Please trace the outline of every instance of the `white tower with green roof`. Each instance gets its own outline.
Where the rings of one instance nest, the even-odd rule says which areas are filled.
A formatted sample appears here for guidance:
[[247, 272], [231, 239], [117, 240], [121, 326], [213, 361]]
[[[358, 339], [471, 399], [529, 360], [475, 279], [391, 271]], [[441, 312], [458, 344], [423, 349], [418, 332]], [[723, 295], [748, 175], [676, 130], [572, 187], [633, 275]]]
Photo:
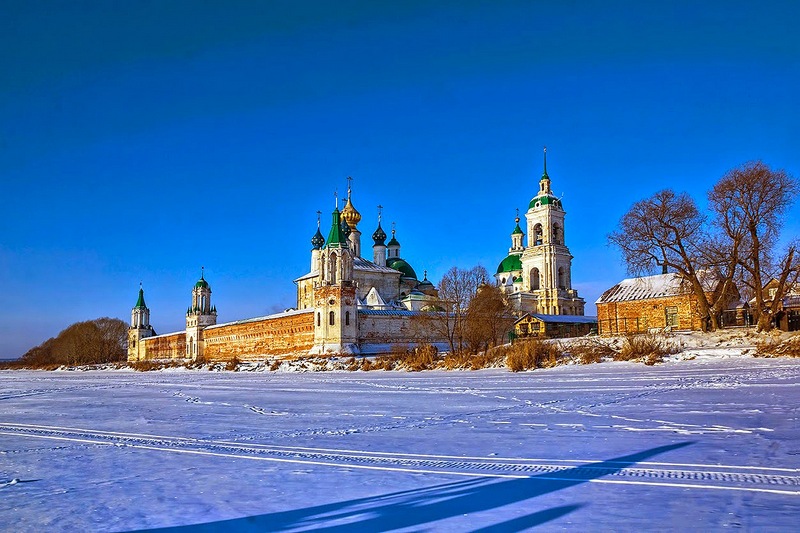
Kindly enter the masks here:
[[314, 344], [310, 351], [313, 355], [334, 354], [358, 354], [358, 338], [356, 285], [353, 280], [353, 268], [354, 256], [345, 226], [346, 222], [342, 217], [337, 205], [332, 214], [332, 225], [327, 239], [319, 254], [318, 277], [314, 285]]
[[144, 351], [141, 345], [141, 340], [156, 334], [150, 324], [150, 312], [145, 303], [142, 285], [140, 284], [138, 299], [131, 312], [131, 321], [128, 333], [128, 361], [136, 361], [144, 359]]
[[187, 310], [186, 319], [186, 358], [195, 361], [202, 360], [204, 348], [202, 333], [206, 327], [217, 324], [217, 311], [211, 302], [211, 287], [204, 278], [204, 268], [201, 266], [201, 277], [196, 283], [192, 290], [192, 303]]
[[529, 203], [529, 208], [525, 215], [527, 230], [527, 246], [521, 250], [522, 232], [518, 224], [512, 234], [512, 247], [507, 258], [499, 265], [496, 277], [504, 289], [513, 305], [520, 311], [556, 315], [584, 315], [585, 302], [571, 286], [571, 262], [573, 257], [565, 243], [565, 213], [561, 200], [552, 193], [551, 181], [546, 168], [546, 151], [545, 147], [543, 174], [539, 182], [539, 190]]

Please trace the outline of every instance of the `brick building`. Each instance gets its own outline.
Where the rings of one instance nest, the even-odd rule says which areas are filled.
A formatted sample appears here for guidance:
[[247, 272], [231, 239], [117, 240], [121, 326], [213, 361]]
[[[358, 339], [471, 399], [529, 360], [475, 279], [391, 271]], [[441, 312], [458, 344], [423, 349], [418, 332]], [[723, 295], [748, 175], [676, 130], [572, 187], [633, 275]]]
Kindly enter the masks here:
[[[625, 279], [603, 293], [596, 302], [598, 317], [598, 329], [601, 334], [607, 335], [632, 332], [642, 332], [655, 329], [702, 330], [702, 320], [697, 299], [689, 282], [675, 272], [657, 275]], [[707, 293], [711, 302], [719, 288], [720, 284], [715, 276], [709, 274], [702, 277], [701, 281], [707, 288]], [[734, 306], [738, 301], [736, 295], [730, 294], [728, 307]]]

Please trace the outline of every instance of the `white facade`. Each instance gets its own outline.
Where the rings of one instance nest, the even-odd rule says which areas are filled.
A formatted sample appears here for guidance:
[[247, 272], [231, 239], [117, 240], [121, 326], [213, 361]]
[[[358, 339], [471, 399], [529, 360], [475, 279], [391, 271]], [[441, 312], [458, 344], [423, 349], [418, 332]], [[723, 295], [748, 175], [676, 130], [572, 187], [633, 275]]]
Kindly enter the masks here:
[[522, 247], [523, 233], [519, 225], [519, 218], [512, 234], [512, 245], [507, 256], [498, 267], [495, 277], [498, 284], [507, 295], [514, 308], [520, 312], [560, 315], [584, 315], [585, 302], [571, 286], [571, 255], [565, 241], [565, 213], [560, 199], [552, 194], [551, 181], [547, 173], [545, 158], [544, 169], [537, 193], [530, 202], [528, 210], [525, 214], [527, 233], [527, 246]]

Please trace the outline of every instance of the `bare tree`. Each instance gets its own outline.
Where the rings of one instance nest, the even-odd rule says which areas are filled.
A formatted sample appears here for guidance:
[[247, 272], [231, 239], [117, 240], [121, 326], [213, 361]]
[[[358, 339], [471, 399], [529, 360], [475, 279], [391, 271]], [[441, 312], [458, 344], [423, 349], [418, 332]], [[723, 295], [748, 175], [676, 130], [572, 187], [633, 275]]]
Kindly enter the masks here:
[[[760, 161], [746, 163], [731, 170], [720, 179], [709, 194], [710, 207], [715, 214], [717, 223], [732, 241], [739, 240], [738, 262], [743, 272], [742, 280], [755, 300], [752, 310], [757, 321], [757, 326], [760, 331], [771, 329], [771, 319], [777, 310], [780, 301], [798, 272], [797, 243], [792, 241], [781, 254], [776, 254], [782, 218], [798, 194], [798, 182], [783, 170], [774, 170]], [[764, 284], [772, 278], [778, 280], [777, 292], [770, 305], [766, 306], [763, 291]]]
[[478, 289], [467, 310], [464, 327], [464, 337], [467, 345], [473, 353], [477, 353], [488, 348], [502, 343], [506, 335], [513, 325], [515, 318], [510, 311], [507, 300], [498, 286], [483, 284]]
[[448, 342], [451, 353], [461, 353], [465, 343], [465, 321], [470, 303], [477, 293], [478, 287], [489, 279], [488, 273], [484, 267], [477, 266], [467, 270], [452, 267], [442, 278], [439, 285], [439, 306], [442, 310], [423, 313], [417, 317], [417, 323], [421, 325], [421, 329], [430, 331], [432, 337], [446, 338]]
[[718, 316], [712, 312], [713, 302], [709, 301], [709, 278], [703, 267], [710, 238], [705, 230], [706, 217], [699, 211], [693, 199], [686, 193], [676, 194], [673, 190], [665, 189], [648, 198], [635, 203], [621, 219], [617, 230], [609, 235], [609, 242], [620, 248], [629, 271], [634, 274], [650, 273], [660, 267], [674, 270], [690, 285], [697, 300], [704, 330], [718, 328]]
[[57, 364], [75, 365], [111, 362], [124, 360], [126, 356], [127, 340], [127, 324], [119, 319], [107, 318], [101, 318], [93, 320], [75, 323], [60, 332], [57, 337], [49, 339], [39, 346], [32, 348], [21, 357], [21, 363], [32, 366], [41, 366]]

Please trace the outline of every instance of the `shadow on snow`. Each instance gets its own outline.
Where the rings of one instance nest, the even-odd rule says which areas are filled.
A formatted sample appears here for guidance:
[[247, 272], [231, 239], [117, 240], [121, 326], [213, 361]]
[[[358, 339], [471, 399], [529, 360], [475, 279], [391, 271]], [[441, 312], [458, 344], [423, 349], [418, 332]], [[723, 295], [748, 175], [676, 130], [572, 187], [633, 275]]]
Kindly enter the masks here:
[[[168, 533], [200, 533], [216, 531], [232, 532], [294, 530], [309, 530], [333, 532], [382, 531], [420, 526], [453, 517], [486, 511], [575, 486], [619, 471], [656, 455], [687, 446], [693, 442], [684, 442], [650, 449], [638, 453], [551, 473], [517, 479], [479, 478], [445, 484], [293, 510], [193, 525], [162, 528], [153, 531]], [[478, 530], [489, 532], [517, 531], [551, 521], [581, 508], [583, 503], [541, 510]]]

